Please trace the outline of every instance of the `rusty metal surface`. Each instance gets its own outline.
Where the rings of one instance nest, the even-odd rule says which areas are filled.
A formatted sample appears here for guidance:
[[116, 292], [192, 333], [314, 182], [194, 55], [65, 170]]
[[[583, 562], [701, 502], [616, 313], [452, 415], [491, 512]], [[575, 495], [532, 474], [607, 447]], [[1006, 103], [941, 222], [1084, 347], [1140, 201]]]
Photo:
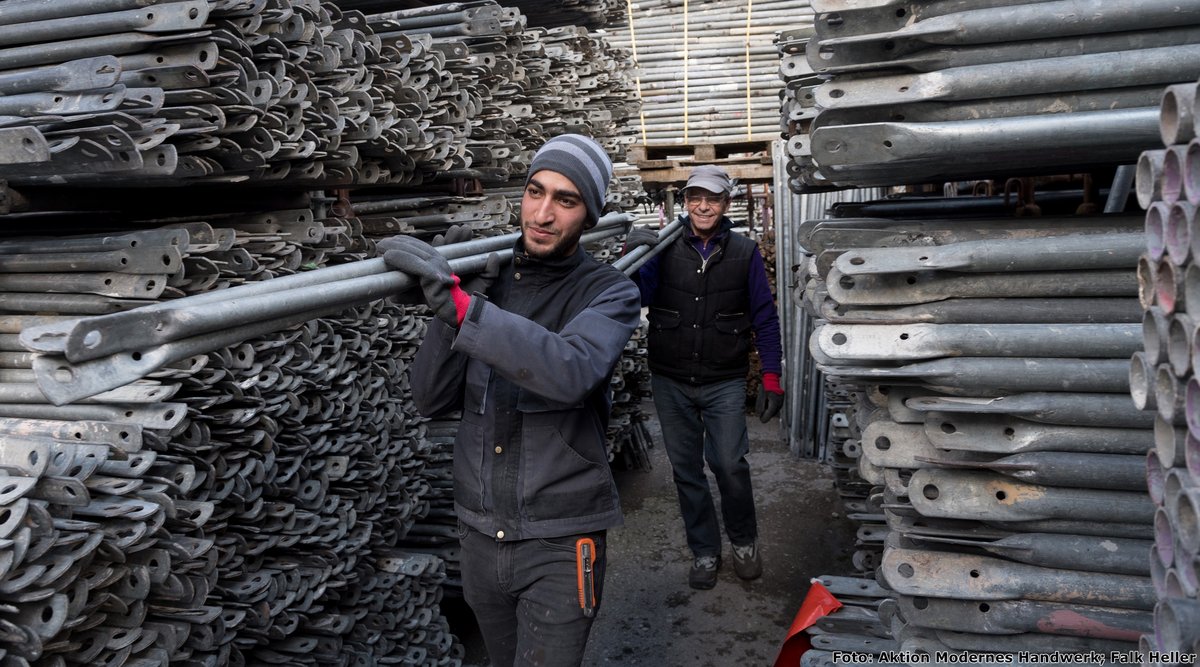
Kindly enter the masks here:
[[[886, 396], [883, 406], [895, 422], [927, 424], [927, 435], [939, 448], [973, 450], [1000, 453], [1012, 451], [1035, 451], [1058, 448], [1057, 443], [1062, 442], [1062, 451], [1106, 451], [1106, 447], [1114, 447], [1118, 453], [1129, 447], [1137, 447], [1139, 429], [1097, 429], [1093, 433], [1086, 427], [1050, 424], [1046, 425], [1022, 418], [997, 415], [931, 411], [927, 412], [910, 407], [906, 402], [910, 399], [937, 395], [948, 396], [921, 387], [906, 385], [866, 385], [868, 390]], [[1148, 426], [1142, 435], [1148, 442], [1152, 440], [1152, 430]], [[959, 435], [956, 426], [960, 421], [966, 426], [965, 435]], [[1097, 438], [1098, 445], [1087, 445], [1087, 438]], [[1054, 436], [1041, 445], [1043, 433]]]
[[942, 552], [905, 549], [889, 549], [884, 556], [881, 571], [888, 585], [903, 595], [979, 600], [1027, 599], [1074, 604], [1086, 604], [1143, 610], [1153, 609], [1155, 593], [1148, 577], [1080, 572], [1032, 566], [989, 557]]
[[1142, 576], [1150, 576], [1149, 556], [1153, 541], [1123, 538], [1045, 533], [1016, 533], [993, 539], [979, 539], [966, 537], [922, 536], [906, 535], [911, 539], [924, 543], [957, 545], [976, 548], [990, 554], [1038, 566], [1097, 572], [1109, 572]]
[[907, 621], [919, 626], [933, 629], [1001, 635], [1032, 632], [1060, 635], [1106, 638], [1124, 641], [1136, 641], [1140, 634], [1152, 629], [1151, 615], [1141, 610], [1074, 604], [1067, 604], [1030, 600], [1002, 600], [983, 602], [930, 597], [914, 597], [901, 595], [897, 599], [901, 612]]
[[925, 463], [951, 468], [991, 470], [1023, 481], [1050, 486], [1080, 488], [1098, 488], [1116, 490], [1143, 491], [1147, 489], [1144, 471], [1144, 456], [1130, 455], [1066, 452], [1026, 452], [1002, 457], [987, 461], [965, 460], [961, 457], [949, 458], [940, 454], [924, 459]]
[[1072, 426], [1091, 426], [1105, 428], [1152, 428], [1154, 417], [1136, 409], [1126, 395], [1101, 393], [1087, 394], [1059, 392], [1031, 392], [1020, 394], [1013, 394], [997, 398], [979, 398], [946, 396], [936, 397], [920, 397], [909, 399], [906, 404], [910, 408], [926, 412], [956, 412], [978, 414], [1011, 415], [1035, 422]]
[[996, 521], [1027, 521], [1053, 519], [1090, 520], [1107, 520], [1130, 523], [1146, 523], [1153, 519], [1154, 507], [1147, 494], [1137, 492], [1055, 487], [1019, 482], [1005, 476], [991, 473], [924, 468], [914, 473], [910, 485], [910, 499], [914, 507], [924, 516]]

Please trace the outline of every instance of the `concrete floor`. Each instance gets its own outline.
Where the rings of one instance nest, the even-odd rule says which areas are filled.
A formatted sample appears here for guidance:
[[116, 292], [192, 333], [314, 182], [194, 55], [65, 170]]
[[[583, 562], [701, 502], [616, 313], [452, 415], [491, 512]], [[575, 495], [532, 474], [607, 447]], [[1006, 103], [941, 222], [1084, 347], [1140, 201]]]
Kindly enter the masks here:
[[[674, 486], [652, 406], [648, 403], [656, 446], [650, 454], [654, 470], [617, 473], [626, 525], [609, 533], [609, 564], [602, 606], [590, 637], [584, 665], [619, 665], [657, 667], [727, 667], [731, 665], [771, 665], [813, 576], [852, 573], [853, 525], [843, 517], [829, 470], [815, 463], [794, 460], [781, 437], [777, 420], [765, 425], [749, 417], [752, 471], [759, 519], [760, 546], [764, 559], [764, 576], [758, 580], [744, 583], [733, 572], [730, 547], [725, 545], [719, 582], [711, 591], [696, 591], [686, 585], [691, 556], [685, 542]], [[455, 614], [451, 621], [467, 649], [466, 667], [488, 665], [482, 643], [467, 614]]]

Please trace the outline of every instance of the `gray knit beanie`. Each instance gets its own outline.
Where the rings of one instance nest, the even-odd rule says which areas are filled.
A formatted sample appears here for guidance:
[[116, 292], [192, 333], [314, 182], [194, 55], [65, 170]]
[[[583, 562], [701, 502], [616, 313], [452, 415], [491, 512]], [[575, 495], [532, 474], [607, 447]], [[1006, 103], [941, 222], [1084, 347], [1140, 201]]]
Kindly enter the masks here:
[[605, 203], [606, 190], [612, 175], [612, 164], [603, 148], [592, 139], [578, 134], [563, 134], [551, 138], [536, 152], [531, 162], [526, 183], [539, 171], [546, 170], [557, 172], [569, 179], [580, 191], [587, 209], [585, 228], [591, 228], [597, 223]]

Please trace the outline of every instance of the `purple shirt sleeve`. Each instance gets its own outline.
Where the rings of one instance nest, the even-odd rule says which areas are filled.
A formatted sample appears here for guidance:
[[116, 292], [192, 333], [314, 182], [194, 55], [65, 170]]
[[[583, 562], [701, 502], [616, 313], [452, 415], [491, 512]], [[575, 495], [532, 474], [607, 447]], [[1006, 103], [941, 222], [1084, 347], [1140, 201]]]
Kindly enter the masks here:
[[756, 247], [749, 265], [748, 285], [754, 342], [762, 363], [763, 372], [782, 374], [782, 357], [780, 328], [777, 310], [770, 289], [763, 260]]
[[632, 276], [633, 280], [638, 287], [641, 295], [641, 306], [646, 307], [653, 305], [653, 298], [658, 286], [659, 265], [662, 254], [659, 254], [646, 261], [634, 276]]

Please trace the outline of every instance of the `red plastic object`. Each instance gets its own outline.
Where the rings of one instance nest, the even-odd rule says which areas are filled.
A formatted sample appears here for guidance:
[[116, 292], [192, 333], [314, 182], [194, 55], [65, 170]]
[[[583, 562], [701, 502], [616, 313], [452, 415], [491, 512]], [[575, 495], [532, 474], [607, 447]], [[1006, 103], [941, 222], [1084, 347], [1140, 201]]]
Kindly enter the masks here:
[[813, 579], [806, 597], [793, 621], [773, 667], [798, 667], [802, 655], [812, 647], [805, 630], [813, 625], [821, 618], [843, 606], [818, 580]]

